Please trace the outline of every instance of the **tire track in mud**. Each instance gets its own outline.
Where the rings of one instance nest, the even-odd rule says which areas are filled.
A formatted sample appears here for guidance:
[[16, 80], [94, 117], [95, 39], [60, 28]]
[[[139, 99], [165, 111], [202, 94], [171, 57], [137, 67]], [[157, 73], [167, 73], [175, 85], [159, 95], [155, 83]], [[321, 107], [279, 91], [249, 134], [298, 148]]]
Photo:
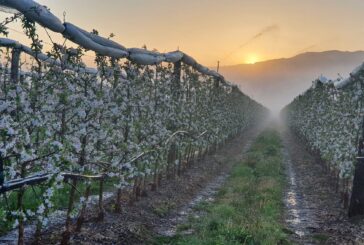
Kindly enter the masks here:
[[299, 244], [364, 244], [364, 222], [351, 221], [347, 217], [346, 212], [340, 204], [339, 194], [335, 190], [335, 185], [320, 162], [306, 150], [305, 146], [285, 125], [279, 125], [278, 130], [281, 136], [284, 148], [283, 153], [287, 179], [287, 186], [284, 197], [285, 209], [284, 219], [289, 232], [293, 233], [290, 236], [292, 242]]

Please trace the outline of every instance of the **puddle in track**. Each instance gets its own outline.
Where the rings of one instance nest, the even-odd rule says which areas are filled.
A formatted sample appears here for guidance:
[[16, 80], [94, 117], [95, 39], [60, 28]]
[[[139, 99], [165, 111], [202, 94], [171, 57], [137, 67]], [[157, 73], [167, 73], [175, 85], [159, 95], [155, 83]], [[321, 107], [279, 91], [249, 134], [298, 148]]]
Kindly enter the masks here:
[[[66, 210], [57, 210], [49, 215], [49, 224], [46, 229], [51, 229], [51, 228], [65, 223], [66, 217]], [[14, 229], [5, 235], [0, 237], [0, 245], [15, 245], [17, 244], [18, 236], [18, 229]], [[35, 232], [36, 228], [36, 224], [33, 222], [34, 223], [27, 224], [25, 225], [24, 230], [24, 236], [26, 243], [27, 243], [33, 239]], [[88, 204], [87, 202], [88, 207], [91, 206], [97, 205], [98, 201], [98, 195], [93, 195], [89, 197]], [[110, 192], [105, 192], [103, 195], [104, 202], [108, 199], [112, 197], [114, 193]], [[77, 209], [79, 210], [79, 205], [77, 205]]]
[[285, 124], [278, 128], [280, 133], [284, 147], [283, 151], [284, 161], [287, 179], [287, 186], [285, 192], [285, 211], [284, 216], [287, 234], [289, 232], [289, 239], [295, 244], [364, 244], [364, 225], [360, 220], [356, 221], [348, 219], [346, 211], [341, 205], [339, 196], [335, 189], [335, 182], [331, 179], [326, 170], [320, 162], [306, 147], [302, 142]]
[[304, 201], [302, 195], [298, 191], [297, 183], [296, 180], [296, 176], [293, 170], [291, 161], [289, 155], [286, 149], [283, 149], [283, 154], [286, 168], [286, 172], [289, 186], [285, 194], [285, 203], [287, 215], [285, 219], [289, 227], [297, 236], [301, 237], [305, 236], [307, 232], [305, 227], [308, 219], [307, 218], [308, 212], [304, 213], [303, 210], [305, 210], [304, 206]]
[[287, 179], [288, 185], [286, 189], [284, 197], [285, 211], [285, 221], [287, 225], [288, 230], [294, 233], [294, 239], [305, 244], [312, 244], [311, 239], [312, 231], [315, 231], [319, 226], [318, 222], [315, 220], [315, 216], [307, 202], [303, 193], [300, 189], [300, 187], [302, 184], [297, 177], [287, 145], [289, 142], [285, 141], [285, 137], [283, 136], [281, 131], [281, 137], [283, 141], [284, 146], [282, 150]]

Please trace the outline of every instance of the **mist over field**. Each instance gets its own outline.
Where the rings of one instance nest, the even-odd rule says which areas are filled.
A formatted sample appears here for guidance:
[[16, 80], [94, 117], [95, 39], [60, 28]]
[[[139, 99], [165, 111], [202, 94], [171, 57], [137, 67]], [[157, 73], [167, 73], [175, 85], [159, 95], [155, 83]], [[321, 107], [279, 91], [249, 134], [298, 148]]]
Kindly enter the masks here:
[[326, 51], [324, 52], [312, 52], [300, 54], [291, 58], [286, 58], [270, 60], [253, 64], [243, 64], [231, 66], [224, 66], [220, 68], [220, 72], [225, 76], [227, 80], [239, 85], [241, 90], [270, 109], [275, 113], [279, 112], [284, 106], [288, 104], [298, 95], [304, 92], [311, 86], [312, 82], [321, 75], [331, 79], [336, 79], [340, 76], [344, 78], [348, 77], [351, 71], [364, 62], [364, 51], [349, 52], [339, 51]]

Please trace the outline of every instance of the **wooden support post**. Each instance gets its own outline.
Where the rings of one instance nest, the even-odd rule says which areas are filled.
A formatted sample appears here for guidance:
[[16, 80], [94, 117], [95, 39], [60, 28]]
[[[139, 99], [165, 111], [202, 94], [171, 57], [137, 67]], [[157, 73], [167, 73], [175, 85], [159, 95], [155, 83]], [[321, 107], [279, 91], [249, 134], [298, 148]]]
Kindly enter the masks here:
[[[25, 243], [24, 238], [24, 222], [23, 217], [18, 217], [18, 223], [19, 221], [18, 230], [18, 245], [22, 245]], [[17, 206], [19, 213], [20, 211], [22, 216], [23, 214], [23, 199], [24, 191], [25, 193], [24, 187], [21, 187], [19, 191], [18, 198], [17, 203], [18, 201], [18, 208]]]
[[157, 159], [154, 164], [153, 179], [153, 181], [151, 185], [151, 191], [156, 191], [158, 187], [158, 180], [159, 170], [159, 166], [158, 159]]
[[[354, 176], [352, 193], [350, 203], [348, 214], [350, 218], [351, 217], [359, 215], [364, 215], [364, 187], [363, 189], [364, 183], [364, 160], [362, 155], [358, 160], [355, 167], [355, 172]], [[363, 147], [363, 143], [361, 140], [361, 144]]]
[[175, 143], [172, 143], [169, 150], [168, 160], [168, 164], [170, 167], [170, 171], [168, 177], [170, 179], [175, 177], [176, 171], [176, 166], [177, 154], [178, 152], [177, 147]]
[[214, 88], [217, 88], [215, 89], [219, 88], [220, 84], [220, 79], [216, 78], [214, 80]]
[[104, 215], [103, 198], [103, 193], [104, 179], [102, 179], [100, 180], [99, 191], [99, 202], [98, 204], [99, 208], [98, 217], [98, 221], [102, 221], [104, 219]]
[[79, 216], [76, 223], [76, 227], [75, 231], [78, 232], [80, 232], [82, 227], [83, 222], [84, 224], [86, 209], [88, 200], [90, 195], [91, 190], [91, 186], [89, 183], [88, 186], [87, 185], [84, 197], [85, 200], [84, 201], [82, 204], [82, 208], [81, 208]]
[[179, 177], [181, 176], [182, 166], [182, 152], [181, 152], [177, 154], [176, 159], [178, 159], [177, 174], [178, 178]]
[[19, 80], [19, 72], [20, 56], [21, 52], [20, 49], [14, 48], [12, 50], [11, 67], [11, 72], [10, 76], [11, 80], [13, 83], [17, 83]]
[[174, 92], [179, 92], [180, 88], [181, 78], [181, 61], [177, 61], [179, 62], [174, 63], [173, 80], [173, 84], [172, 84]]
[[157, 185], [158, 187], [161, 186], [162, 180], [163, 175], [160, 173], [158, 175], [157, 181]]
[[66, 226], [65, 230], [62, 235], [62, 238], [61, 245], [68, 245], [69, 243], [70, 238], [71, 234], [71, 213], [73, 208], [75, 195], [76, 190], [77, 180], [78, 179], [74, 178], [72, 180], [71, 192], [70, 190], [68, 209], [67, 211], [66, 222]]
[[5, 179], [4, 172], [4, 160], [3, 160], [1, 152], [0, 153], [0, 185], [1, 187], [4, 183], [4, 177]]
[[114, 211], [117, 213], [120, 213], [121, 211], [121, 202], [122, 194], [122, 190], [123, 189], [119, 188], [117, 190], [117, 196], [116, 198]]
[[353, 187], [351, 197], [350, 204], [348, 212], [349, 217], [357, 216], [360, 215], [364, 215], [364, 187], [363, 189], [364, 183], [364, 120], [363, 118], [362, 133], [362, 137], [360, 140], [359, 144], [358, 157], [359, 155], [355, 168], [355, 170], [353, 182]]
[[138, 201], [140, 200], [141, 192], [141, 188], [142, 178], [143, 177], [139, 176], [136, 178], [135, 193], [135, 200]]
[[[182, 65], [181, 61], [179, 61], [174, 63], [173, 79], [172, 86], [172, 97], [175, 102], [176, 102], [177, 106], [180, 106], [180, 103], [179, 103], [181, 95], [181, 71]], [[173, 142], [171, 145], [167, 154], [167, 179], [170, 179], [172, 176], [175, 177], [176, 169], [175, 163], [176, 159], [176, 152], [178, 152], [177, 145]], [[175, 126], [173, 121], [170, 130], [172, 131], [176, 131], [177, 129], [176, 124]]]
[[147, 189], [147, 184], [149, 175], [148, 177], [147, 175], [143, 177], [143, 179], [141, 191], [141, 197], [146, 197], [148, 196]]
[[[19, 190], [17, 199], [18, 208], [17, 206], [19, 213], [20, 211], [21, 215], [18, 219], [19, 224], [18, 227], [18, 245], [22, 245], [25, 244], [24, 235], [24, 220], [23, 213], [24, 215], [23, 199], [25, 192], [25, 186], [22, 186]], [[23, 163], [21, 167], [21, 178], [24, 178], [26, 174], [26, 164]]]

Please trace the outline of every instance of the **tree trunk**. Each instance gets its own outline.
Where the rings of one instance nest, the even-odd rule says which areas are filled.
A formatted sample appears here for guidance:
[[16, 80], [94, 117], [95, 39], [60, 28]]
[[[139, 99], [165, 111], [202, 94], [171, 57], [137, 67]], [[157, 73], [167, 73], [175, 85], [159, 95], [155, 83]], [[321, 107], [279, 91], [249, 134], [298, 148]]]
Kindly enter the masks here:
[[120, 213], [121, 211], [121, 193], [122, 195], [121, 191], [122, 192], [121, 188], [118, 188], [117, 193], [117, 198], [115, 204], [115, 210], [114, 210], [116, 213]]
[[66, 221], [66, 228], [62, 235], [62, 238], [61, 245], [68, 245], [69, 243], [70, 238], [71, 234], [71, 213], [73, 208], [77, 181], [78, 180], [74, 179], [72, 181], [71, 191], [70, 191], [68, 208], [67, 212]]
[[82, 203], [82, 208], [81, 208], [79, 216], [76, 223], [76, 227], [75, 231], [78, 232], [80, 232], [85, 219], [85, 215], [87, 204], [90, 194], [91, 189], [91, 185], [88, 185], [86, 189], [84, 197], [85, 199], [83, 205]]
[[[102, 179], [100, 180], [99, 191], [99, 202], [98, 204], [99, 208], [98, 217], [98, 221], [102, 221], [104, 219], [104, 215], [103, 200], [103, 193], [104, 179]], [[120, 204], [119, 202], [119, 206], [120, 208]]]

